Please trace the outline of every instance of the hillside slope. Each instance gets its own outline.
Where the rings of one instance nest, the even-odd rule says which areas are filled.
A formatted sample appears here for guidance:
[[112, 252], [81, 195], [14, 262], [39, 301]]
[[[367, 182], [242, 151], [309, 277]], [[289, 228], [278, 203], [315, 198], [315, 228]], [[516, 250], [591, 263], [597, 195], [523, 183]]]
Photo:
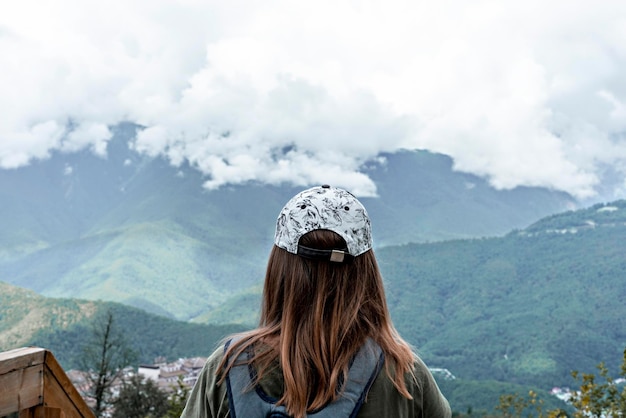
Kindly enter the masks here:
[[522, 383], [542, 384], [545, 388], [568, 383], [570, 370], [594, 371], [596, 363], [604, 361], [613, 368], [619, 364], [626, 342], [626, 200], [599, 206], [549, 217], [523, 230], [513, 232], [504, 237], [390, 247], [379, 250], [378, 254], [386, 281], [390, 309], [400, 332], [412, 342], [431, 363], [448, 368], [457, 376]]
[[0, 352], [31, 345], [43, 347], [51, 350], [65, 369], [78, 368], [86, 341], [91, 336], [94, 323], [104, 313], [109, 312], [113, 314], [114, 324], [127, 341], [129, 346], [138, 356], [137, 363], [150, 363], [158, 356], [164, 356], [169, 359], [176, 359], [182, 357], [207, 356], [211, 353], [221, 339], [227, 335], [245, 329], [238, 325], [209, 325], [191, 324], [173, 320], [145, 312], [141, 310], [115, 303], [68, 299], [49, 298], [38, 295], [31, 291], [0, 282]]

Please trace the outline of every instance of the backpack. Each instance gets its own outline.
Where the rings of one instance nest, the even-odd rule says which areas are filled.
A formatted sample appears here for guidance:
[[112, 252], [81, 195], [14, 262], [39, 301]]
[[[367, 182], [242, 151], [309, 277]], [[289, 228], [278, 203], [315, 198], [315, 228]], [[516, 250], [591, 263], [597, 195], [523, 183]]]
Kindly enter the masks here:
[[[353, 359], [349, 368], [347, 381], [343, 386], [341, 396], [324, 407], [308, 414], [307, 417], [316, 418], [354, 418], [358, 413], [372, 384], [383, 366], [384, 360], [384, 354], [378, 344], [371, 339], [367, 339], [365, 343], [359, 350]], [[250, 352], [246, 351], [240, 355], [226, 377], [227, 391], [231, 418], [291, 418], [283, 405], [276, 405], [277, 399], [266, 394], [260, 386], [253, 384], [256, 376], [256, 370], [247, 361], [250, 357]], [[227, 349], [232, 340], [225, 344], [225, 350]]]

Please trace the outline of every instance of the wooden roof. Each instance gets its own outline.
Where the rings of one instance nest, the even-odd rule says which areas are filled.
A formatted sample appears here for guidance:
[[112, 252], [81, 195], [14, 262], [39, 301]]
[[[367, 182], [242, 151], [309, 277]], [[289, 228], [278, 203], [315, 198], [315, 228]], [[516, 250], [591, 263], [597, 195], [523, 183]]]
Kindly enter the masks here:
[[0, 408], [0, 417], [16, 412], [20, 412], [20, 418], [95, 418], [84, 400], [73, 385], [50, 351], [35, 347], [26, 347], [0, 353]]

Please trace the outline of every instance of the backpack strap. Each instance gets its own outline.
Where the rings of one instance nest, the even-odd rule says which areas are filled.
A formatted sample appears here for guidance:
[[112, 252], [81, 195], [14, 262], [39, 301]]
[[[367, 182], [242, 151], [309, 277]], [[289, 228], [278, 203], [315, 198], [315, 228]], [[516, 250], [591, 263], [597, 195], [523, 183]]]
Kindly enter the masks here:
[[[384, 363], [384, 354], [378, 344], [371, 339], [367, 339], [365, 343], [359, 350], [353, 359], [348, 372], [348, 378], [339, 397], [324, 407], [306, 415], [312, 418], [337, 418], [341, 417], [354, 418], [360, 409], [372, 384], [379, 373]], [[227, 391], [231, 418], [290, 418], [283, 405], [276, 405], [277, 399], [267, 395], [259, 385], [254, 385], [256, 370], [248, 361], [251, 353], [245, 352], [238, 358], [226, 377]], [[229, 340], [225, 346], [225, 352], [228, 347], [233, 340]]]

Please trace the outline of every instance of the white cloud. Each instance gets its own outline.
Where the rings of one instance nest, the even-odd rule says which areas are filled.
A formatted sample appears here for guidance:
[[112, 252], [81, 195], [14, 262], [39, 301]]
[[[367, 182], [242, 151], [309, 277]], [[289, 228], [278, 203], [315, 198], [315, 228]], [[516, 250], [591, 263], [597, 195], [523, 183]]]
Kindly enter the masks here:
[[101, 156], [106, 156], [107, 141], [111, 138], [112, 134], [108, 127], [102, 123], [83, 122], [74, 129], [69, 130], [61, 146], [61, 151], [74, 152], [88, 147], [92, 149], [95, 154]]
[[11, 130], [10, 126], [7, 131], [3, 132], [0, 138], [0, 166], [4, 168], [16, 168], [27, 164], [33, 159], [43, 159], [48, 157], [50, 150], [58, 147], [64, 130], [54, 121], [49, 120], [36, 123], [19, 130]]
[[26, 0], [6, 6], [0, 16], [0, 92], [0, 167], [16, 167], [47, 156], [53, 148], [68, 151], [89, 148], [101, 155], [111, 134], [107, 127], [121, 121], [133, 121], [147, 127], [135, 138], [134, 149], [151, 155], [164, 154], [176, 165], [187, 161], [208, 175], [207, 187], [252, 180], [303, 185], [325, 182], [348, 187], [365, 195], [375, 194], [375, 186], [358, 168], [380, 152], [406, 148], [423, 148], [452, 155], [456, 168], [485, 176], [497, 187], [528, 185], [552, 187], [583, 197], [591, 196], [601, 180], [601, 167], [612, 166], [619, 172], [626, 172], [626, 79], [622, 76], [626, 61], [626, 3], [620, 0], [600, 2], [555, 0], [477, 1], [445, 0], [437, 2], [391, 1], [352, 2], [323, 0], [308, 4], [279, 0], [260, 3], [239, 1], [221, 2], [155, 0], [151, 2], [57, 0], [51, 3]]

